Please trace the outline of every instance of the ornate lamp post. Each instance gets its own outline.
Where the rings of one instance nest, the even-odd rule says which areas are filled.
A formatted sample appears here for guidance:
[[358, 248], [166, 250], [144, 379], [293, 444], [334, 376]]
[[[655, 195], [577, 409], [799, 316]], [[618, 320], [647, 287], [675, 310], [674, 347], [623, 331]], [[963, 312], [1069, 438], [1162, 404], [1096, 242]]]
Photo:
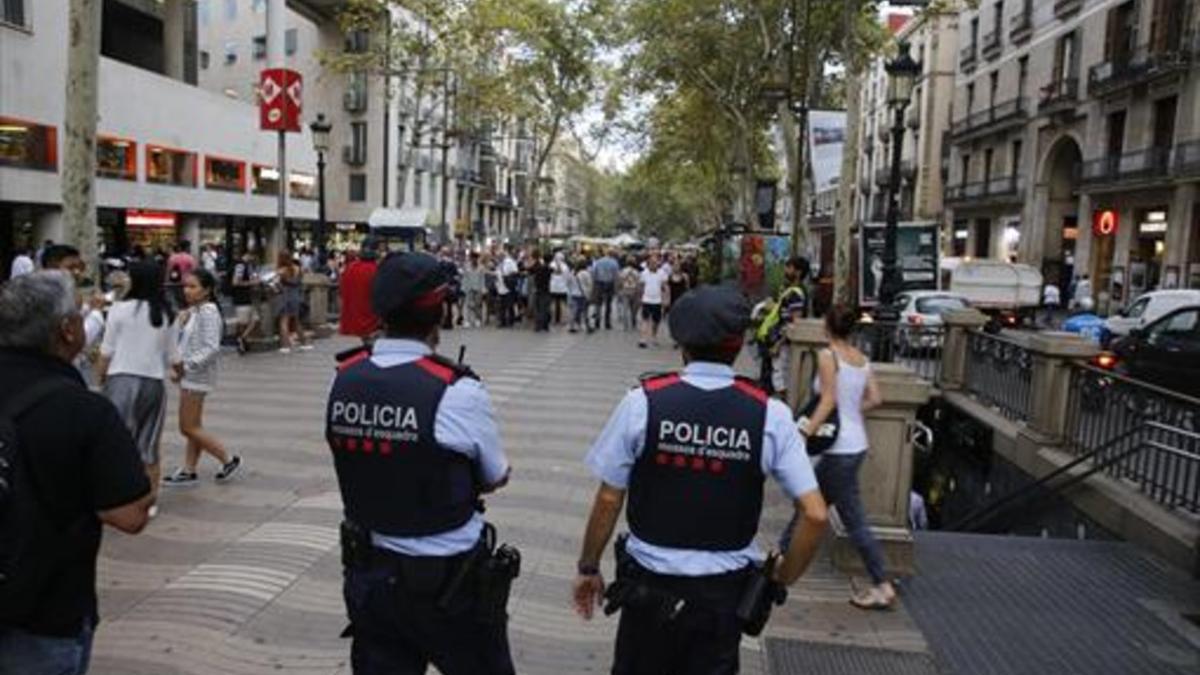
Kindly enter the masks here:
[[327, 262], [327, 234], [325, 190], [325, 158], [330, 146], [330, 133], [333, 125], [328, 122], [323, 114], [318, 114], [315, 120], [310, 124], [313, 146], [318, 158], [318, 221], [315, 236], [317, 252], [317, 269], [325, 269]]
[[897, 242], [900, 211], [901, 160], [905, 127], [904, 120], [904, 110], [909, 105], [916, 82], [921, 73], [921, 66], [910, 56], [910, 45], [906, 42], [900, 42], [898, 56], [884, 67], [888, 77], [887, 102], [893, 113], [891, 169], [888, 192], [888, 208], [886, 217], [885, 244], [883, 262], [884, 268], [878, 296], [879, 305], [875, 314], [879, 321], [896, 321], [899, 314], [894, 306], [896, 294], [901, 290], [902, 282], [897, 263]]

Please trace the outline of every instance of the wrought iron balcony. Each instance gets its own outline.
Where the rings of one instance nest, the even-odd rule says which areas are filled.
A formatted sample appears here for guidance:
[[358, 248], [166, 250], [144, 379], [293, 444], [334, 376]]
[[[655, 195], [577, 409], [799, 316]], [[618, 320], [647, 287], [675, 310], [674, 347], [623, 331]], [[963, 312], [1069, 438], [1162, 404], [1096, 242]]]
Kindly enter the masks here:
[[1078, 78], [1068, 78], [1052, 82], [1041, 89], [1041, 95], [1038, 107], [1039, 114], [1050, 115], [1074, 111], [1078, 103], [1079, 83]]
[[901, 165], [901, 173], [902, 179], [906, 182], [914, 182], [917, 174], [917, 168], [915, 162], [910, 159], [908, 160], [902, 160]]
[[1017, 98], [995, 105], [985, 110], [971, 114], [951, 124], [951, 135], [956, 143], [1024, 124], [1028, 116], [1026, 109], [1026, 98]]
[[983, 58], [990, 61], [998, 57], [1001, 53], [1002, 42], [1001, 31], [998, 27], [985, 35], [983, 39], [981, 51]]
[[1084, 3], [1084, 0], [1055, 0], [1054, 5], [1054, 13], [1057, 18], [1065, 18], [1070, 16], [1079, 11]]
[[874, 176], [875, 176], [875, 185], [882, 188], [886, 188], [890, 185], [891, 179], [891, 169], [890, 165], [876, 169]]
[[1032, 3], [1029, 3], [1017, 14], [1012, 17], [1010, 21], [1010, 27], [1009, 38], [1012, 43], [1017, 44], [1022, 44], [1028, 40], [1033, 35], [1032, 8]]
[[919, 103], [915, 103], [906, 108], [905, 119], [906, 126], [911, 129], [918, 129], [921, 125], [921, 107]]
[[1136, 182], [1156, 182], [1169, 178], [1171, 151], [1167, 148], [1153, 147], [1116, 156], [1108, 156], [1086, 161], [1080, 167], [1080, 181], [1084, 186], [1096, 189], [1120, 186]]
[[1176, 44], [1160, 50], [1152, 50], [1147, 46], [1140, 47], [1127, 54], [1119, 55], [1111, 60], [1090, 67], [1088, 77], [1088, 94], [1094, 97], [1102, 97], [1123, 91], [1135, 86], [1174, 76], [1184, 77], [1195, 60], [1196, 53], [1194, 36], [1189, 35], [1178, 40]]
[[978, 45], [973, 42], [962, 49], [960, 53], [960, 66], [965, 71], [973, 69], [977, 62], [978, 50]]
[[961, 205], [969, 201], [972, 206], [996, 206], [1023, 202], [1024, 184], [1023, 177], [1019, 175], [1009, 175], [976, 182], [947, 186], [945, 193], [945, 202], [950, 205]]

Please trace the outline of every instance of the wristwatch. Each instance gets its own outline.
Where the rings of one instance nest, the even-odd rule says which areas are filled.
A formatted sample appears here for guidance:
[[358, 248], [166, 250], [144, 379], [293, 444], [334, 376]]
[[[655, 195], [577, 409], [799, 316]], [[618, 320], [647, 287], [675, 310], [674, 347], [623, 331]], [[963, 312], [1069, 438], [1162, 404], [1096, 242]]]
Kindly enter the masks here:
[[600, 574], [600, 570], [599, 565], [592, 563], [586, 563], [581, 561], [577, 563], [577, 571], [580, 576], [596, 576]]

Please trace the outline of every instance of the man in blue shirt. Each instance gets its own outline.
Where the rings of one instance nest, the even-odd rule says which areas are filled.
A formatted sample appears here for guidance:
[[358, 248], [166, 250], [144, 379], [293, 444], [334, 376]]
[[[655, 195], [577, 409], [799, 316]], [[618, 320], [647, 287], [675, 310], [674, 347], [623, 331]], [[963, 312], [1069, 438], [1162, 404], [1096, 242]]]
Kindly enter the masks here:
[[433, 354], [449, 285], [436, 258], [419, 252], [391, 256], [381, 264], [372, 285], [372, 305], [385, 327], [385, 335], [373, 347], [343, 355], [327, 406], [326, 436], [333, 455], [345, 511], [343, 534], [344, 589], [353, 640], [351, 659], [355, 674], [424, 674], [430, 662], [444, 675], [506, 675], [514, 672], [504, 620], [483, 613], [477, 591], [494, 535], [477, 510], [479, 496], [505, 486], [511, 469], [501, 447], [489, 395], [471, 370]]
[[612, 326], [611, 322], [612, 306], [617, 278], [620, 272], [620, 265], [611, 253], [607, 252], [592, 263], [591, 273], [595, 284], [596, 306], [596, 324], [599, 325], [602, 313], [605, 330], [611, 330]]
[[736, 376], [731, 366], [740, 351], [749, 322], [749, 305], [733, 287], [703, 286], [679, 299], [668, 318], [672, 336], [681, 346], [686, 366], [682, 372], [648, 377], [622, 400], [587, 456], [586, 463], [601, 481], [587, 526], [574, 587], [576, 612], [588, 620], [606, 590], [599, 563], [627, 497], [630, 533], [624, 545], [633, 565], [622, 565], [617, 578], [627, 573], [644, 591], [623, 606], [613, 665], [613, 674], [687, 673], [691, 675], [737, 673], [741, 629], [735, 612], [755, 568], [765, 557], [754, 541], [761, 512], [765, 477], [771, 476], [791, 499], [802, 526], [795, 529], [787, 552], [775, 567], [775, 581], [788, 586], [802, 574], [815, 554], [826, 523], [826, 511], [805, 448], [788, 408], [749, 380]]

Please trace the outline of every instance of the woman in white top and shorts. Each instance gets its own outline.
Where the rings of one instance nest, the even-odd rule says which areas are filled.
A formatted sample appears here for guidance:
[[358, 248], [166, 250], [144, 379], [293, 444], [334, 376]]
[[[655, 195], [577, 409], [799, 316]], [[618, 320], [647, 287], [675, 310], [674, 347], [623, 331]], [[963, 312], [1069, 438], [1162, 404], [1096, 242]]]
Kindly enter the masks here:
[[820, 351], [818, 359], [818, 374], [815, 390], [822, 398], [802, 433], [807, 439], [824, 423], [836, 406], [841, 426], [833, 446], [822, 454], [815, 470], [822, 493], [828, 503], [836, 508], [839, 518], [860, 555], [873, 585], [857, 593], [851, 599], [851, 604], [863, 609], [887, 609], [895, 600], [895, 590], [886, 578], [881, 550], [868, 525], [860, 493], [858, 475], [869, 446], [864, 417], [865, 412], [881, 404], [882, 399], [867, 357], [848, 342], [857, 321], [857, 312], [840, 304], [830, 309], [824, 318], [830, 348]]
[[175, 356], [175, 331], [172, 324], [173, 316], [163, 288], [161, 269], [153, 263], [139, 262], [131, 265], [128, 271], [130, 285], [124, 300], [114, 303], [109, 309], [96, 370], [105, 395], [113, 402], [138, 446], [152, 489], [152, 514], [157, 513], [156, 501], [160, 472], [160, 443], [166, 408], [165, 380]]
[[172, 379], [180, 384], [179, 427], [187, 441], [184, 465], [162, 480], [167, 485], [189, 485], [198, 482], [197, 465], [202, 451], [209, 453], [221, 463], [221, 468], [214, 477], [221, 482], [232, 477], [241, 466], [241, 457], [228, 453], [221, 441], [202, 427], [204, 398], [215, 386], [224, 323], [220, 310], [215, 301], [216, 279], [208, 270], [198, 269], [186, 275], [183, 282], [183, 293], [189, 308], [179, 316], [181, 334], [179, 359], [174, 365]]

